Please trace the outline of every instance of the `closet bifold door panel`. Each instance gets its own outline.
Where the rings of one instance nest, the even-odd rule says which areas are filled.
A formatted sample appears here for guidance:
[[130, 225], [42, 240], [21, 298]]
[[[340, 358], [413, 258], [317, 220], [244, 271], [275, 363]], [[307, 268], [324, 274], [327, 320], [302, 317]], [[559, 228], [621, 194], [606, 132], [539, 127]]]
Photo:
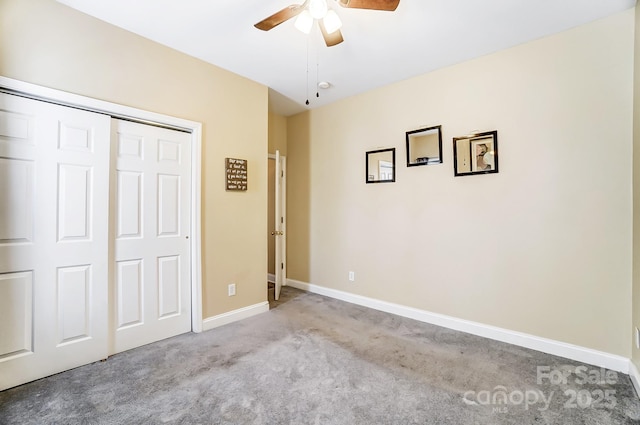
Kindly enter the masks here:
[[111, 120], [109, 116], [0, 93], [0, 390], [106, 358], [108, 354], [108, 257], [110, 129]]
[[191, 134], [183, 132], [115, 119], [112, 123], [111, 222], [113, 251], [111, 263], [112, 284], [110, 291], [110, 355], [115, 353], [191, 331], [190, 219], [191, 215]]

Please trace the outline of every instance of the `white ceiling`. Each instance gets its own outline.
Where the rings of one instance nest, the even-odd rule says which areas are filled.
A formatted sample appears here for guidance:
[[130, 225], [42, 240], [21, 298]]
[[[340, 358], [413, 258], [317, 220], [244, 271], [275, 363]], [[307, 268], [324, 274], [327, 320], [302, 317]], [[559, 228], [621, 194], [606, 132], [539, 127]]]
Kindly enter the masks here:
[[[256, 29], [253, 24], [293, 3], [302, 3], [302, 0], [57, 0], [62, 3], [105, 21], [268, 86], [270, 90], [270, 106], [276, 112], [287, 116], [372, 89], [551, 34], [607, 16], [634, 6], [636, 0], [401, 0], [396, 12], [341, 8], [334, 0], [328, 0], [329, 6], [337, 12], [343, 22], [342, 32], [345, 42], [327, 49], [317, 29], [307, 36], [295, 29], [292, 19], [267, 32]], [[332, 87], [320, 91], [320, 97], [316, 98], [316, 81], [329, 81]]]

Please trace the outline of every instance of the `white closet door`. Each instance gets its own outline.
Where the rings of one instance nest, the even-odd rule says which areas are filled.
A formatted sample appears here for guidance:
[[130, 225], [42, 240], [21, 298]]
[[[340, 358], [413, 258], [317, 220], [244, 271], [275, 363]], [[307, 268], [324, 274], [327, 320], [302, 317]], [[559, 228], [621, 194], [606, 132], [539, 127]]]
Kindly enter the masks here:
[[110, 355], [119, 352], [186, 332], [191, 331], [190, 264], [190, 243], [191, 167], [190, 134], [151, 126], [114, 119], [112, 123], [113, 160], [116, 166], [112, 176], [112, 213], [115, 244], [112, 275], [114, 276], [110, 297], [113, 301], [111, 311], [111, 340]]
[[110, 117], [0, 93], [0, 390], [108, 357], [107, 267], [108, 249], [108, 206]]

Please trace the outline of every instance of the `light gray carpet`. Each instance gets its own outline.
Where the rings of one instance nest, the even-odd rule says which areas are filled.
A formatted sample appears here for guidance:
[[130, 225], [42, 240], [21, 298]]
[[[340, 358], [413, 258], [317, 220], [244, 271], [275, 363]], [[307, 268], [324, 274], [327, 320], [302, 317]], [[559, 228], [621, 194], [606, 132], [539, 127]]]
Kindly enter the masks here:
[[[627, 376], [584, 365], [572, 361], [387, 314], [285, 287], [280, 301], [270, 312], [200, 334], [186, 334], [113, 356], [107, 361], [88, 365], [0, 393], [0, 424], [295, 424], [627, 424], [640, 423], [640, 405]], [[545, 374], [538, 385], [538, 366]], [[581, 383], [586, 375], [594, 382]]]

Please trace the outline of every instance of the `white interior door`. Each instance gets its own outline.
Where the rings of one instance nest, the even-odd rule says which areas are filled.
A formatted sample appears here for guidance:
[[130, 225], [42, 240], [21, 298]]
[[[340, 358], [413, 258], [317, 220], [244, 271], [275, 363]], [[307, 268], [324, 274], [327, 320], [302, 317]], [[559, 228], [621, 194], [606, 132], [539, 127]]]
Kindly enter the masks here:
[[285, 158], [281, 156], [279, 151], [276, 149], [275, 160], [275, 225], [274, 229], [275, 241], [275, 291], [274, 296], [275, 300], [279, 299], [280, 293], [286, 277], [286, 182], [286, 165]]
[[108, 253], [108, 206], [110, 117], [0, 93], [0, 390], [105, 358], [108, 354], [107, 309], [108, 284], [106, 260]]
[[191, 136], [187, 133], [114, 119], [112, 123], [112, 159], [116, 166], [112, 173], [112, 202], [111, 209], [113, 236], [112, 284], [110, 288], [111, 310], [111, 337], [110, 354], [119, 352], [186, 332], [191, 330], [190, 222], [191, 210]]

